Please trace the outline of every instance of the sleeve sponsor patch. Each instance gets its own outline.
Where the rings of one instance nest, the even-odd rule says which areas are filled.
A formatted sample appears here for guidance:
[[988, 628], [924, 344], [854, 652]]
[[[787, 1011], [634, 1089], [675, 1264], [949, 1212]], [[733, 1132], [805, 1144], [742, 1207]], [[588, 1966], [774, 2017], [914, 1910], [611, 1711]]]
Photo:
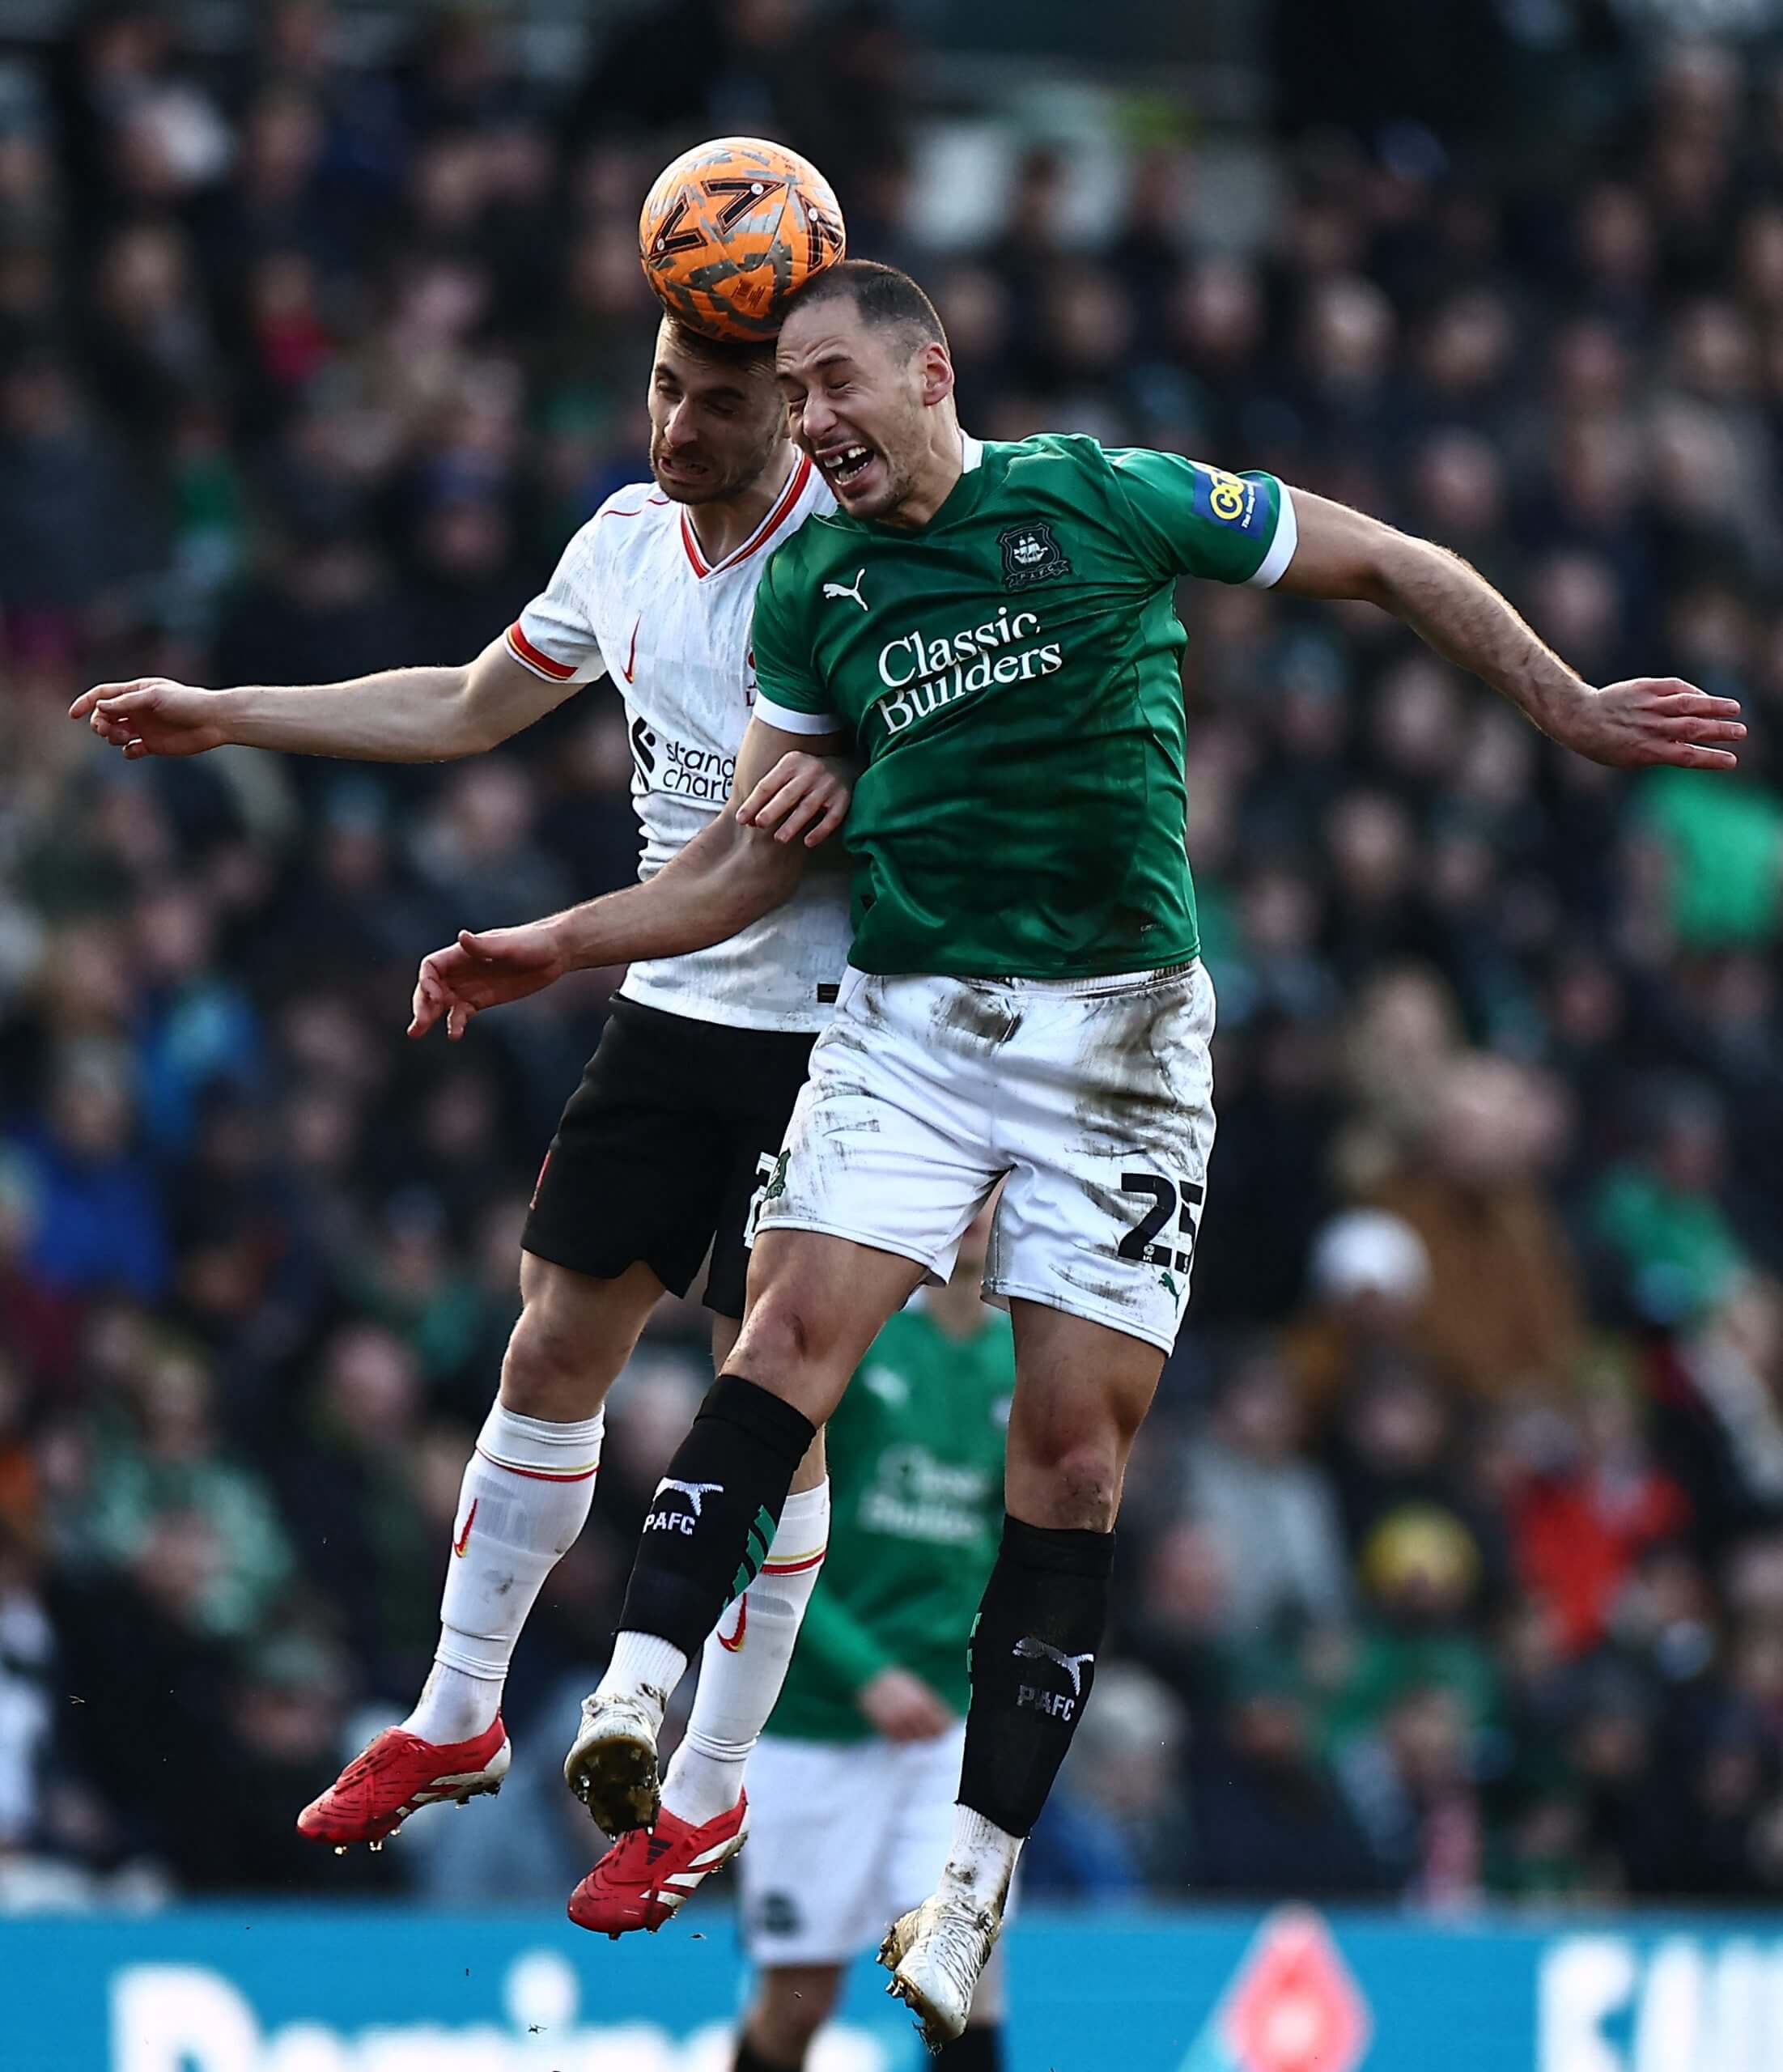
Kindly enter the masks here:
[[1198, 515], [1244, 532], [1250, 531], [1256, 519], [1259, 499], [1256, 483], [1199, 462], [1192, 462], [1191, 503]]

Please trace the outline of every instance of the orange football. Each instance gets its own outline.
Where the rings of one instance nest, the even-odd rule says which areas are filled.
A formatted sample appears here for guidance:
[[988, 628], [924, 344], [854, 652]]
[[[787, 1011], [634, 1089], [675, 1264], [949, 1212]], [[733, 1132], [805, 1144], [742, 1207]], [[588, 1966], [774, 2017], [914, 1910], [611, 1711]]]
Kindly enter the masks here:
[[639, 221], [640, 258], [651, 285], [673, 316], [703, 335], [734, 340], [766, 339], [778, 332], [787, 299], [812, 276], [845, 254], [845, 230], [840, 210], [829, 183], [806, 159], [771, 140], [725, 137], [685, 151], [660, 173], [644, 202]]

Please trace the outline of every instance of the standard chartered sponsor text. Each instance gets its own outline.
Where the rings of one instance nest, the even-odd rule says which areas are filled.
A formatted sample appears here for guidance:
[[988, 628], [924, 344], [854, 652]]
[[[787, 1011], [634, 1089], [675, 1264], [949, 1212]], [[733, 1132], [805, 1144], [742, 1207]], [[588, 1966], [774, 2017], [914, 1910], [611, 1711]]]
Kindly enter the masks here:
[[704, 800], [724, 801], [729, 796], [736, 768], [736, 757], [671, 740], [666, 744], [661, 768], [654, 776], [654, 789]]

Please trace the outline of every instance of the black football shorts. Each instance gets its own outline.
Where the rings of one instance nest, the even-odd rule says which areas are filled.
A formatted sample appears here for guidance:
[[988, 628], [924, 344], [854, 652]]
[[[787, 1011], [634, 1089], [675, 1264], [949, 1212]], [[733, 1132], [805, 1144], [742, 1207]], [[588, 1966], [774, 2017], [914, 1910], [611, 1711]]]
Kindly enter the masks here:
[[643, 1260], [673, 1293], [686, 1294], [709, 1250], [712, 1256], [703, 1301], [720, 1315], [741, 1318], [749, 1258], [745, 1234], [756, 1199], [770, 1178], [796, 1098], [805, 1078], [813, 1034], [741, 1029], [675, 1014], [618, 997], [576, 1091], [567, 1103], [541, 1172], [521, 1242], [534, 1256], [596, 1278], [613, 1278]]

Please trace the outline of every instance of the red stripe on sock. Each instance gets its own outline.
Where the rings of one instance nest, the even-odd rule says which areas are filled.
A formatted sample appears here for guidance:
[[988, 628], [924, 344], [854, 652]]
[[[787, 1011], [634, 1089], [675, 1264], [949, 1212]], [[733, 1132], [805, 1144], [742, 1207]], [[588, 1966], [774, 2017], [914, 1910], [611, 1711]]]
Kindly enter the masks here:
[[803, 1560], [787, 1563], [764, 1562], [761, 1573], [794, 1573], [806, 1571], [820, 1565], [825, 1558], [826, 1548]]
[[525, 1478], [559, 1483], [573, 1483], [590, 1478], [598, 1472], [599, 1462], [584, 1469], [570, 1473], [554, 1473], [524, 1468], [497, 1458], [479, 1446], [475, 1449], [480, 1457], [503, 1471]]

